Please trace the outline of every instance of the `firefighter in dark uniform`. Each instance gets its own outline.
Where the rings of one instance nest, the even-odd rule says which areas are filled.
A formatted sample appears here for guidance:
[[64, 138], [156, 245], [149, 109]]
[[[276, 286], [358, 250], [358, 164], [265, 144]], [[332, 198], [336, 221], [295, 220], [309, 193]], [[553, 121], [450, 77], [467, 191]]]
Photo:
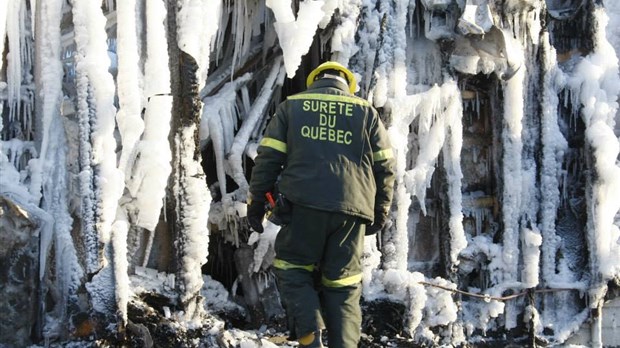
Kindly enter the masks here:
[[[353, 95], [356, 87], [355, 76], [346, 68], [337, 62], [325, 62], [311, 72], [307, 79], [308, 90], [289, 97], [279, 105], [260, 143], [251, 178], [248, 199], [248, 220], [252, 228], [260, 233], [265, 212], [266, 193], [274, 191], [275, 184], [291, 210], [275, 241], [276, 258], [273, 263], [283, 304], [287, 313], [291, 339], [297, 339], [302, 347], [322, 347], [320, 330], [327, 329], [329, 347], [357, 347], [361, 332], [361, 312], [360, 305], [362, 270], [361, 259], [364, 235], [374, 234], [387, 223], [394, 183], [394, 161], [388, 135], [376, 111], [368, 101]], [[321, 285], [316, 289], [312, 273], [320, 270]]]

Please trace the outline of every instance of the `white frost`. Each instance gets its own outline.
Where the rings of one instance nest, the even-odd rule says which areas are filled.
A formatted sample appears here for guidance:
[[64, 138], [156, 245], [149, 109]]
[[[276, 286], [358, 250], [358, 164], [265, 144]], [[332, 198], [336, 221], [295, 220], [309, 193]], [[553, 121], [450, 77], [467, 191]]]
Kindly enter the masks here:
[[594, 166], [596, 177], [592, 191], [593, 206], [590, 218], [592, 222], [588, 232], [593, 255], [592, 272], [599, 272], [606, 280], [620, 274], [620, 229], [614, 223], [614, 218], [620, 209], [620, 168], [617, 163], [620, 146], [618, 138], [614, 134], [615, 119], [618, 109], [618, 96], [620, 92], [620, 83], [618, 59], [613, 48], [605, 36], [605, 29], [608, 17], [602, 8], [597, 8], [594, 13], [596, 26], [594, 51], [577, 65], [575, 73], [568, 82], [575, 98], [575, 105], [582, 105], [581, 115], [586, 127], [586, 139], [592, 148], [595, 159]]
[[311, 45], [316, 30], [324, 15], [322, 8], [324, 4], [324, 0], [305, 0], [299, 3], [299, 9], [296, 19], [291, 7], [291, 1], [279, 0], [266, 0], [266, 5], [273, 11], [276, 21], [274, 25], [282, 49], [287, 75], [290, 78], [294, 77], [297, 70], [301, 62], [302, 56], [306, 54]]

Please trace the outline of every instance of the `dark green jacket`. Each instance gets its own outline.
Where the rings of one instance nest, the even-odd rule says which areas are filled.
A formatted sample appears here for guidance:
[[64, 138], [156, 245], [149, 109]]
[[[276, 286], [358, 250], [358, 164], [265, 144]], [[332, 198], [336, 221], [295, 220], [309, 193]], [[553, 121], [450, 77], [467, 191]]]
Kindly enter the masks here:
[[250, 183], [250, 193], [253, 199], [262, 200], [266, 192], [272, 190], [279, 176], [278, 189], [294, 204], [327, 211], [338, 212], [361, 217], [372, 223], [375, 213], [387, 214], [391, 203], [394, 179], [394, 161], [387, 133], [374, 108], [365, 100], [350, 94], [347, 85], [335, 79], [325, 77], [315, 82], [306, 91], [289, 97], [279, 105], [267, 128], [259, 147]]

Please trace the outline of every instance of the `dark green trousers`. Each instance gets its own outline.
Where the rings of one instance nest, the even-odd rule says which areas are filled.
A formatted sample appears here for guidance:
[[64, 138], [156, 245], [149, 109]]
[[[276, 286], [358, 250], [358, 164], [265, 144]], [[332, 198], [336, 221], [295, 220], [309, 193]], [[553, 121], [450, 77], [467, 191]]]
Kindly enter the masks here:
[[[292, 211], [291, 223], [281, 228], [275, 243], [276, 259], [274, 263], [281, 299], [286, 310], [292, 339], [298, 338], [317, 330], [327, 329], [328, 342], [329, 348], [350, 348], [357, 347], [360, 337], [361, 325], [361, 311], [360, 306], [362, 269], [361, 262], [365, 224], [363, 219], [345, 214], [322, 211], [295, 205]], [[319, 271], [320, 281], [315, 276]]]

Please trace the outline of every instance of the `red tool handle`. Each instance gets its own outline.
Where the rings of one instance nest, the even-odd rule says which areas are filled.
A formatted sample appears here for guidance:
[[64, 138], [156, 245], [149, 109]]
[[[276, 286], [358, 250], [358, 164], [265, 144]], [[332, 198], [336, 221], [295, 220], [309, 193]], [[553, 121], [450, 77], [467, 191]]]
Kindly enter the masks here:
[[271, 192], [267, 192], [265, 195], [269, 204], [271, 208], [274, 208], [276, 205], [276, 203]]

